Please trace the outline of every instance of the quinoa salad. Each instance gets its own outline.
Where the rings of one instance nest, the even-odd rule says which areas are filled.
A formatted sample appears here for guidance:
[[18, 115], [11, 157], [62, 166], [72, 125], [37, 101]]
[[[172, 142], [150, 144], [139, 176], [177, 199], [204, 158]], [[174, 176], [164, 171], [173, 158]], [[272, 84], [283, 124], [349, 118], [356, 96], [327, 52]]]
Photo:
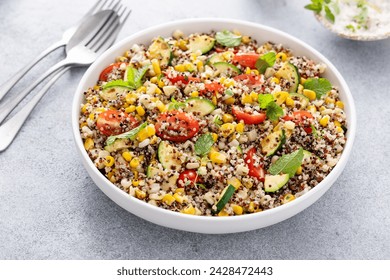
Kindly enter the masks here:
[[184, 34], [179, 30], [175, 30], [171, 37], [156, 37], [147, 45], [135, 44], [102, 71], [95, 85], [84, 92], [85, 99], [81, 105], [79, 123], [84, 147], [96, 168], [116, 186], [131, 196], [158, 207], [186, 214], [209, 216], [230, 216], [248, 214], [268, 210], [287, 203], [301, 196], [320, 183], [333, 169], [341, 156], [346, 140], [347, 125], [343, 102], [339, 99], [339, 91], [323, 75], [327, 66], [304, 56], [295, 56], [292, 50], [276, 42], [259, 42], [236, 30], [224, 30], [207, 33]]

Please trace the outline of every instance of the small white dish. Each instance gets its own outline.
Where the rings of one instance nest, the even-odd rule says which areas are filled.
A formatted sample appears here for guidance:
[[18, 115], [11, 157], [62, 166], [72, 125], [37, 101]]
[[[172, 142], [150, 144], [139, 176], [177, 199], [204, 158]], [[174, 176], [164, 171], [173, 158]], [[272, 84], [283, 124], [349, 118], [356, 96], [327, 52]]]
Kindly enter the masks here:
[[[289, 218], [300, 212], [312, 204], [318, 199], [331, 187], [343, 170], [351, 152], [356, 130], [356, 115], [354, 102], [350, 91], [344, 79], [332, 63], [317, 51], [305, 43], [281, 31], [265, 26], [248, 22], [228, 19], [188, 19], [180, 21], [172, 22], [146, 29], [124, 39], [105, 52], [96, 62], [91, 65], [82, 78], [77, 88], [73, 103], [72, 114], [72, 123], [74, 138], [84, 166], [95, 183], [106, 195], [123, 208], [140, 217], [156, 224], [172, 228], [193, 232], [217, 234], [248, 231], [272, 225]], [[79, 133], [79, 123], [80, 105], [83, 101], [85, 90], [89, 87], [94, 86], [101, 71], [117, 57], [121, 55], [135, 43], [149, 44], [154, 37], [161, 36], [170, 36], [175, 29], [180, 29], [186, 34], [197, 32], [209, 32], [213, 30], [239, 30], [242, 34], [246, 34], [260, 42], [271, 41], [282, 44], [287, 47], [291, 48], [295, 55], [300, 56], [304, 55], [318, 62], [325, 63], [328, 67], [324, 76], [340, 89], [340, 99], [344, 101], [348, 124], [347, 141], [341, 157], [338, 163], [328, 176], [320, 183], [306, 194], [284, 205], [258, 213], [227, 217], [212, 217], [188, 215], [166, 210], [149, 204], [135, 198], [119, 189], [100, 173], [88, 156]]]

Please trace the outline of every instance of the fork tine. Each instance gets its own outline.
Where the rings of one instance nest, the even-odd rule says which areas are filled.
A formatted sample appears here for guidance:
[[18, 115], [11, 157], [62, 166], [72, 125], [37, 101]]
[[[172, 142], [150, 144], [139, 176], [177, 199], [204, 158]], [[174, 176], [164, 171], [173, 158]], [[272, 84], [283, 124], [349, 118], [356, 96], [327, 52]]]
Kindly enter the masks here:
[[101, 10], [108, 0], [98, 0], [87, 12], [85, 15], [90, 15], [97, 12]]
[[107, 9], [116, 10], [117, 6], [120, 4], [120, 0], [113, 0], [107, 7]]

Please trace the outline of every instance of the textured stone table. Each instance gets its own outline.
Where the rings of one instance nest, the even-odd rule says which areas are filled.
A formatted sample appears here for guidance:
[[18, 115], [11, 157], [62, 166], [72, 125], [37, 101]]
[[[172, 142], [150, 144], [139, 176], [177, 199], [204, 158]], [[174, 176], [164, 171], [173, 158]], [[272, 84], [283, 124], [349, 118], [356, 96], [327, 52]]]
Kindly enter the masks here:
[[[355, 98], [358, 115], [358, 131], [352, 155], [343, 173], [331, 189], [314, 205], [290, 219], [267, 228], [244, 233], [214, 236], [190, 233], [164, 228], [145, 221], [123, 210], [104, 195], [94, 184], [84, 169], [74, 147], [70, 121], [72, 96], [85, 69], [74, 69], [59, 80], [38, 106], [11, 147], [0, 155], [0, 259], [177, 259], [230, 259], [234, 258], [265, 259], [390, 259], [390, 123], [390, 91], [388, 86], [390, 75], [390, 40], [374, 42], [354, 42], [339, 38], [324, 29], [303, 6], [308, 1], [290, 0], [198, 1], [185, 4], [180, 0], [157, 1], [133, 1], [131, 18], [120, 34], [121, 38], [147, 27], [172, 20], [193, 17], [224, 17], [248, 20], [278, 28], [309, 43], [332, 61], [344, 76]], [[34, 1], [20, 0], [16, 1], [0, 1], [0, 82], [4, 81], [35, 55], [60, 37], [62, 31], [77, 21], [92, 4], [93, 0]], [[43, 71], [64, 55], [60, 50], [44, 60], [12, 93], [35, 79]]]

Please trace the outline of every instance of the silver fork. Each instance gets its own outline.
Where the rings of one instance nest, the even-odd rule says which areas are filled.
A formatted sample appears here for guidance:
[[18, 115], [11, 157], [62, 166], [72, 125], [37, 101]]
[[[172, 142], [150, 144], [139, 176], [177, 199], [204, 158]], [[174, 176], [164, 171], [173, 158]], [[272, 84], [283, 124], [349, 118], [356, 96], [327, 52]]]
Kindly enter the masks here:
[[16, 73], [8, 80], [0, 86], [0, 101], [4, 97], [15, 84], [34, 66], [43, 58], [55, 50], [62, 46], [67, 45], [72, 36], [74, 35], [78, 28], [86, 18], [95, 13], [101, 10], [106, 7], [112, 6], [114, 2], [118, 3], [119, 0], [100, 0], [96, 2], [77, 24], [67, 29], [63, 34], [61, 39], [50, 46], [45, 50], [41, 52], [38, 56], [25, 66]]
[[43, 96], [59, 77], [72, 67], [77, 66], [85, 66], [94, 62], [99, 55], [107, 49], [114, 43], [117, 36], [132, 11], [124, 7], [120, 7], [115, 15], [108, 19], [106, 23], [95, 35], [92, 39], [87, 42], [84, 42], [70, 49], [66, 58], [58, 63], [41, 76], [42, 80], [46, 77], [49, 71], [52, 73], [56, 71], [56, 73], [48, 83], [22, 108], [13, 116], [0, 126], [0, 151], [4, 151], [13, 141], [29, 115]]

